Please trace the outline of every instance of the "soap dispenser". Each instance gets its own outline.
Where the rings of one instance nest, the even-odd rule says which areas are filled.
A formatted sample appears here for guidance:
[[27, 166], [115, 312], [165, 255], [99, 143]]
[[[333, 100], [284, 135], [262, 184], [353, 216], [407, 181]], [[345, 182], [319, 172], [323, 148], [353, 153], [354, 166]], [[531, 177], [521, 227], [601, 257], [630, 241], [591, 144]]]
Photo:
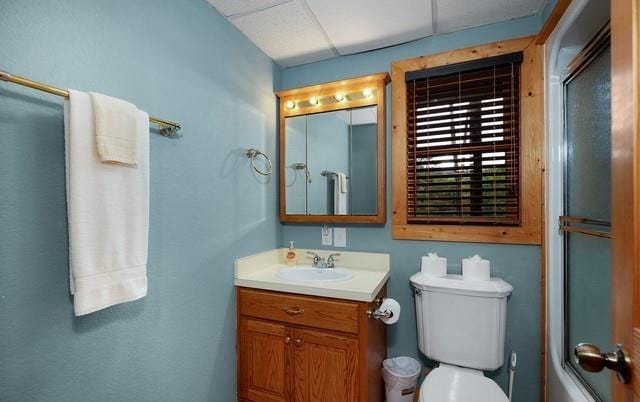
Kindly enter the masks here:
[[290, 266], [298, 265], [297, 264], [297, 253], [295, 248], [294, 241], [290, 241], [290, 243], [286, 256], [286, 264]]

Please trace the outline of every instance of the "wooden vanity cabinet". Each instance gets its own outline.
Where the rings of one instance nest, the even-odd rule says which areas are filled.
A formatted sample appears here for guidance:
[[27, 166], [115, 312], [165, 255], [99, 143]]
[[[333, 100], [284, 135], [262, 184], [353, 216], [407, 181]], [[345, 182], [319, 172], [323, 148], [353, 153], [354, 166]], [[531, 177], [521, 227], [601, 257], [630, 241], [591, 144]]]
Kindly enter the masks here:
[[[374, 303], [369, 303], [244, 288], [237, 288], [238, 314], [237, 356], [238, 362], [238, 399], [242, 402], [382, 402], [384, 398], [384, 387], [381, 375], [381, 365], [386, 355], [386, 326], [379, 321], [367, 317], [367, 310], [376, 308]], [[384, 288], [378, 297], [384, 296]]]

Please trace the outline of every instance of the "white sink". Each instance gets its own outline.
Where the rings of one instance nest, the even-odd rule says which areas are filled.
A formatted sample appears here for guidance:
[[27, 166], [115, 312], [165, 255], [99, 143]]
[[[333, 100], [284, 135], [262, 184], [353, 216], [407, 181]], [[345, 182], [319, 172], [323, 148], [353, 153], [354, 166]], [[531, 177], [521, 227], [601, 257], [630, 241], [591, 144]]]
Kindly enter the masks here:
[[344, 281], [350, 279], [353, 275], [349, 270], [342, 268], [317, 268], [307, 265], [299, 265], [291, 268], [282, 268], [277, 272], [277, 276], [282, 279], [287, 281], [301, 283], [320, 283]]

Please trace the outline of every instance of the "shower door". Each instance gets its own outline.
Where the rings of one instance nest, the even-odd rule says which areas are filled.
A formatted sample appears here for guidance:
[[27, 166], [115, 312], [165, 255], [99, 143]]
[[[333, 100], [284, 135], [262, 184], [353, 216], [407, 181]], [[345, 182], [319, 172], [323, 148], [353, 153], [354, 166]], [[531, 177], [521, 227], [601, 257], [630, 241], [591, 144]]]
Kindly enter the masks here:
[[[606, 26], [571, 66], [569, 75], [564, 83], [565, 140], [564, 209], [560, 218], [560, 227], [564, 240], [564, 351], [563, 368], [592, 398], [572, 393], [570, 399], [622, 402], [640, 402], [640, 113], [640, 33], [638, 22], [640, 18], [640, 0], [611, 0], [610, 36]], [[561, 306], [550, 304], [549, 312]]]
[[611, 51], [608, 30], [594, 40], [574, 61], [564, 84], [565, 134], [564, 191], [564, 210], [559, 222], [564, 238], [565, 328], [565, 369], [571, 372], [596, 401], [611, 402], [611, 381], [608, 376], [587, 371], [574, 361], [573, 348], [580, 343], [589, 343], [608, 348], [611, 343], [611, 237], [610, 230], [611, 208]]

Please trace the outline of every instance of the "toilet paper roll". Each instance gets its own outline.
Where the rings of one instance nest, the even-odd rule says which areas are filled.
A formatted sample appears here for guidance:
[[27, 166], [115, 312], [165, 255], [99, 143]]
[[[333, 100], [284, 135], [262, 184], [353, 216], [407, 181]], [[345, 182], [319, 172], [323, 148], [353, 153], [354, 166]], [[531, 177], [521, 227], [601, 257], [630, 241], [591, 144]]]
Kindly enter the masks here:
[[490, 261], [482, 258], [478, 255], [474, 255], [473, 257], [467, 258], [462, 260], [463, 279], [467, 280], [484, 281], [490, 281]]
[[381, 321], [388, 325], [395, 324], [398, 320], [400, 316], [401, 308], [400, 304], [394, 299], [390, 298], [385, 298], [382, 303], [378, 309], [378, 311], [383, 312], [389, 311], [392, 314], [388, 317], [381, 318]]
[[428, 255], [422, 257], [421, 268], [421, 273], [427, 275], [438, 277], [443, 277], [447, 275], [447, 259], [439, 256], [435, 253], [428, 253]]

